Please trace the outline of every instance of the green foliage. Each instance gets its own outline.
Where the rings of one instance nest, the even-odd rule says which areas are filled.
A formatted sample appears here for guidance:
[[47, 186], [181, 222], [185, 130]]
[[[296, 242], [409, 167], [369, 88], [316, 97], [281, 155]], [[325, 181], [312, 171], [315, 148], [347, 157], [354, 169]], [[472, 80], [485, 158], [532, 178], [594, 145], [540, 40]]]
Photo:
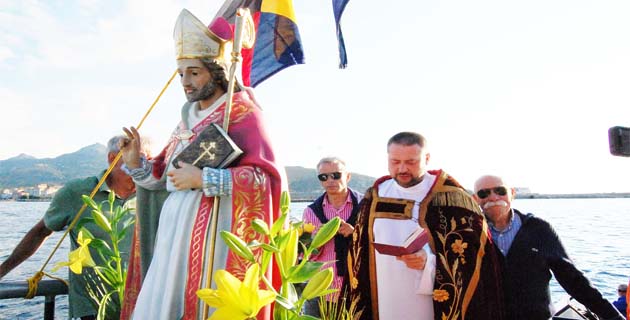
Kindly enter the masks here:
[[[284, 192], [281, 201], [282, 216], [269, 227], [263, 220], [253, 220], [252, 228], [267, 240], [263, 243], [256, 241], [247, 244], [232, 233], [225, 231], [221, 231], [221, 236], [232, 252], [249, 261], [261, 263], [260, 277], [271, 291], [275, 291], [264, 273], [273, 257], [279, 268], [282, 280], [282, 285], [275, 301], [274, 320], [300, 320], [317, 319], [303, 314], [301, 310], [306, 300], [323, 296], [338, 291], [333, 289], [329, 289], [333, 279], [333, 271], [331, 267], [322, 270], [323, 263], [309, 261], [309, 257], [320, 247], [334, 237], [340, 225], [340, 220], [337, 216], [321, 227], [311, 243], [307, 244], [300, 242], [300, 231], [302, 227], [302, 222], [287, 224], [290, 199], [287, 192]], [[263, 250], [260, 261], [252, 261], [252, 248], [259, 248]], [[305, 289], [301, 295], [296, 292], [295, 283], [302, 283], [307, 282]], [[303, 253], [302, 259], [298, 261], [298, 249], [301, 245]]]
[[[124, 297], [124, 290], [127, 274], [127, 270], [123, 266], [119, 244], [127, 237], [135, 222], [135, 216], [130, 213], [131, 209], [116, 205], [114, 192], [110, 192], [108, 200], [98, 204], [87, 196], [82, 197], [83, 201], [92, 209], [91, 217], [82, 218], [76, 226], [92, 240], [88, 245], [100, 256], [100, 262], [92, 268], [94, 273], [87, 274], [88, 284], [87, 290], [94, 305], [98, 308], [97, 319], [118, 319]], [[97, 239], [84, 226], [88, 223], [93, 223], [108, 234], [109, 239]]]

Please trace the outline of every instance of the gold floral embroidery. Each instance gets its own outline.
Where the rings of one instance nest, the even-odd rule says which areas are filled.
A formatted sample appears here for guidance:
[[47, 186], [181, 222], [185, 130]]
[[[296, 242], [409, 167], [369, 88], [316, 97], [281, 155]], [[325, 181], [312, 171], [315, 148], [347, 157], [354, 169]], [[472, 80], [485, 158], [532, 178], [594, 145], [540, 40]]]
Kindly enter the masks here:
[[441, 289], [437, 289], [433, 291], [433, 298], [434, 300], [439, 302], [443, 302], [449, 299], [450, 298], [449, 295], [448, 291]]
[[464, 254], [465, 249], [468, 247], [468, 243], [464, 242], [463, 243], [461, 239], [457, 239], [451, 246], [452, 251], [460, 255], [460, 256]]
[[352, 288], [355, 289], [356, 289], [358, 285], [358, 281], [357, 279], [353, 277], [351, 283]]
[[438, 194], [433, 198], [431, 203], [436, 210], [431, 213], [437, 215], [437, 227], [434, 231], [436, 255], [444, 269], [436, 271], [436, 288], [433, 293], [433, 300], [437, 303], [445, 303], [442, 318], [450, 320], [461, 319], [461, 310], [466, 288], [464, 277], [469, 267], [463, 268], [467, 263], [467, 257], [474, 249], [469, 242], [467, 233], [473, 232], [474, 216], [459, 217], [450, 215], [443, 211], [443, 205], [449, 206], [464, 207], [468, 200], [457, 192], [446, 192]]

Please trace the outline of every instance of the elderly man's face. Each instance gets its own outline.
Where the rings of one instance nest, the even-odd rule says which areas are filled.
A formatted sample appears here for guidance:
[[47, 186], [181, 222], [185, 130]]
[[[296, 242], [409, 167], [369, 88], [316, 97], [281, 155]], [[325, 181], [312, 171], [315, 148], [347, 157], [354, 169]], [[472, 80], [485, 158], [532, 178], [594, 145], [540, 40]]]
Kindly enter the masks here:
[[184, 89], [186, 97], [189, 102], [192, 102], [204, 100], [212, 96], [216, 92], [217, 88], [216, 84], [212, 80], [212, 75], [205, 65], [198, 59], [181, 59], [177, 61], [179, 74], [181, 79], [181, 83]]
[[430, 156], [421, 146], [416, 144], [407, 146], [407, 145], [392, 143], [388, 148], [388, 168], [391, 177], [395, 179], [400, 186], [405, 187], [410, 187], [417, 184], [421, 181], [421, 177], [426, 173], [428, 161]]
[[474, 189], [475, 193], [473, 197], [481, 207], [483, 211], [490, 220], [494, 222], [509, 217], [511, 207], [511, 203], [514, 197], [515, 193], [514, 189], [507, 186], [503, 183], [502, 179], [496, 177], [488, 176], [479, 179], [476, 183]]

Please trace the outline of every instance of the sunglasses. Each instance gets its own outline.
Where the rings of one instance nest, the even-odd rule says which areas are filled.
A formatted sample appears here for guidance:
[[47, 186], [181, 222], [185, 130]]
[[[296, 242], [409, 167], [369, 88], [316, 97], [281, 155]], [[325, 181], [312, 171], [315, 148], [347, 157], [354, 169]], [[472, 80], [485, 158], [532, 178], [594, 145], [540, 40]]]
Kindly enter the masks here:
[[480, 199], [484, 199], [488, 197], [491, 193], [492, 192], [500, 196], [505, 196], [507, 193], [507, 188], [503, 186], [499, 186], [499, 187], [490, 188], [478, 190], [476, 194]]
[[320, 181], [324, 182], [328, 180], [329, 177], [335, 180], [339, 180], [341, 177], [342, 173], [340, 172], [333, 172], [331, 173], [326, 173], [318, 174], [317, 177]]

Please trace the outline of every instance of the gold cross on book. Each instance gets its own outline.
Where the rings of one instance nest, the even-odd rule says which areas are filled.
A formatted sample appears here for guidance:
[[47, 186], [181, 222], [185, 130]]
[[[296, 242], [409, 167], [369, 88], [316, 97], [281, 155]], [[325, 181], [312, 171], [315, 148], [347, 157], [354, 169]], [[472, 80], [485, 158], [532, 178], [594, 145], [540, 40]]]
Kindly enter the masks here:
[[202, 152], [199, 156], [192, 164], [195, 165], [206, 155], [208, 155], [208, 160], [212, 161], [215, 160], [216, 156], [214, 152], [216, 151], [216, 142], [201, 142], [200, 144], [200, 148], [204, 150]]

